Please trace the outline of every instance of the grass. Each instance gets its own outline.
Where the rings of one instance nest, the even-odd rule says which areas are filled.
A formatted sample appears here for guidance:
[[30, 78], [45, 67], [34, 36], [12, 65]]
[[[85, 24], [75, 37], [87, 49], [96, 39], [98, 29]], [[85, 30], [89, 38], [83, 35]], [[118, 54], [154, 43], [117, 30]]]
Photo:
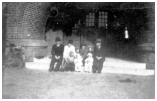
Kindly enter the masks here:
[[68, 99], [120, 99], [128, 99], [126, 98], [133, 99], [151, 99], [155, 98], [155, 77], [153, 76], [137, 76], [118, 74], [89, 74], [85, 73], [65, 72], [53, 72], [49, 73], [48, 71], [33, 70], [25, 69], [15, 69], [7, 68], [2, 72], [4, 73], [3, 77], [2, 98], [5, 99]]

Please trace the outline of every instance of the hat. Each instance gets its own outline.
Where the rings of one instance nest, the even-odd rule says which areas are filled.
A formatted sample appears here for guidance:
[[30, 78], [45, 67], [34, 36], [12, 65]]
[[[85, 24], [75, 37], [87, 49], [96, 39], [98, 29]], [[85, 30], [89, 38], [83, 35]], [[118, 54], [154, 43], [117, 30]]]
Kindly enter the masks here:
[[101, 39], [96, 39], [96, 43], [101, 43]]
[[60, 37], [56, 37], [55, 41], [61, 41]]
[[73, 40], [69, 40], [68, 42], [69, 44], [73, 44]]

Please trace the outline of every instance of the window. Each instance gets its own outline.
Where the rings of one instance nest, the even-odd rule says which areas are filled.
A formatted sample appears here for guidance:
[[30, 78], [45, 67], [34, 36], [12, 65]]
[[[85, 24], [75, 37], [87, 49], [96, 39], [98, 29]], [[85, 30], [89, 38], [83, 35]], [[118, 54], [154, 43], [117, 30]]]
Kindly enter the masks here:
[[95, 21], [95, 13], [88, 13], [90, 14], [86, 15], [86, 26], [94, 26], [95, 24], [94, 25]]
[[101, 27], [103, 27], [107, 26], [108, 14], [107, 12], [99, 12], [99, 16], [98, 25], [99, 29]]

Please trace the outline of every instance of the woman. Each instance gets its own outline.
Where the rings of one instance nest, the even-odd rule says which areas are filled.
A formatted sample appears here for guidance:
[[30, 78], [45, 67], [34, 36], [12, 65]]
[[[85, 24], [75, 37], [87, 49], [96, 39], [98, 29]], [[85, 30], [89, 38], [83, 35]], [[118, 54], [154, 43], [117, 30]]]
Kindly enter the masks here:
[[73, 40], [69, 40], [67, 45], [64, 47], [63, 58], [64, 59], [63, 62], [62, 68], [67, 71], [70, 70], [70, 71], [74, 71], [74, 58], [76, 57], [75, 46], [73, 44]]

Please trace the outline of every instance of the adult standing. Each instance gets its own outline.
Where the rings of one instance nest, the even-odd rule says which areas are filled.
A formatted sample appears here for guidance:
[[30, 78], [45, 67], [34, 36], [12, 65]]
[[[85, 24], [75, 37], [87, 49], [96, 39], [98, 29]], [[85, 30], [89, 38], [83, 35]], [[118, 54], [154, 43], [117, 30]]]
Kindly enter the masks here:
[[[65, 45], [61, 44], [61, 40], [60, 37], [56, 37], [56, 41], [55, 39], [56, 42], [57, 43], [52, 46], [52, 52], [51, 50], [52, 57], [50, 65], [49, 72], [52, 72], [54, 70], [55, 71], [59, 71], [60, 65], [61, 67], [63, 56], [64, 46]], [[56, 63], [57, 63], [55, 67], [54, 69], [55, 62]]]
[[95, 72], [100, 73], [101, 73], [102, 67], [103, 67], [103, 63], [105, 60], [105, 53], [104, 55], [105, 52], [101, 44], [101, 39], [97, 39], [96, 42], [96, 46], [94, 48], [94, 60], [93, 73], [97, 73]]

